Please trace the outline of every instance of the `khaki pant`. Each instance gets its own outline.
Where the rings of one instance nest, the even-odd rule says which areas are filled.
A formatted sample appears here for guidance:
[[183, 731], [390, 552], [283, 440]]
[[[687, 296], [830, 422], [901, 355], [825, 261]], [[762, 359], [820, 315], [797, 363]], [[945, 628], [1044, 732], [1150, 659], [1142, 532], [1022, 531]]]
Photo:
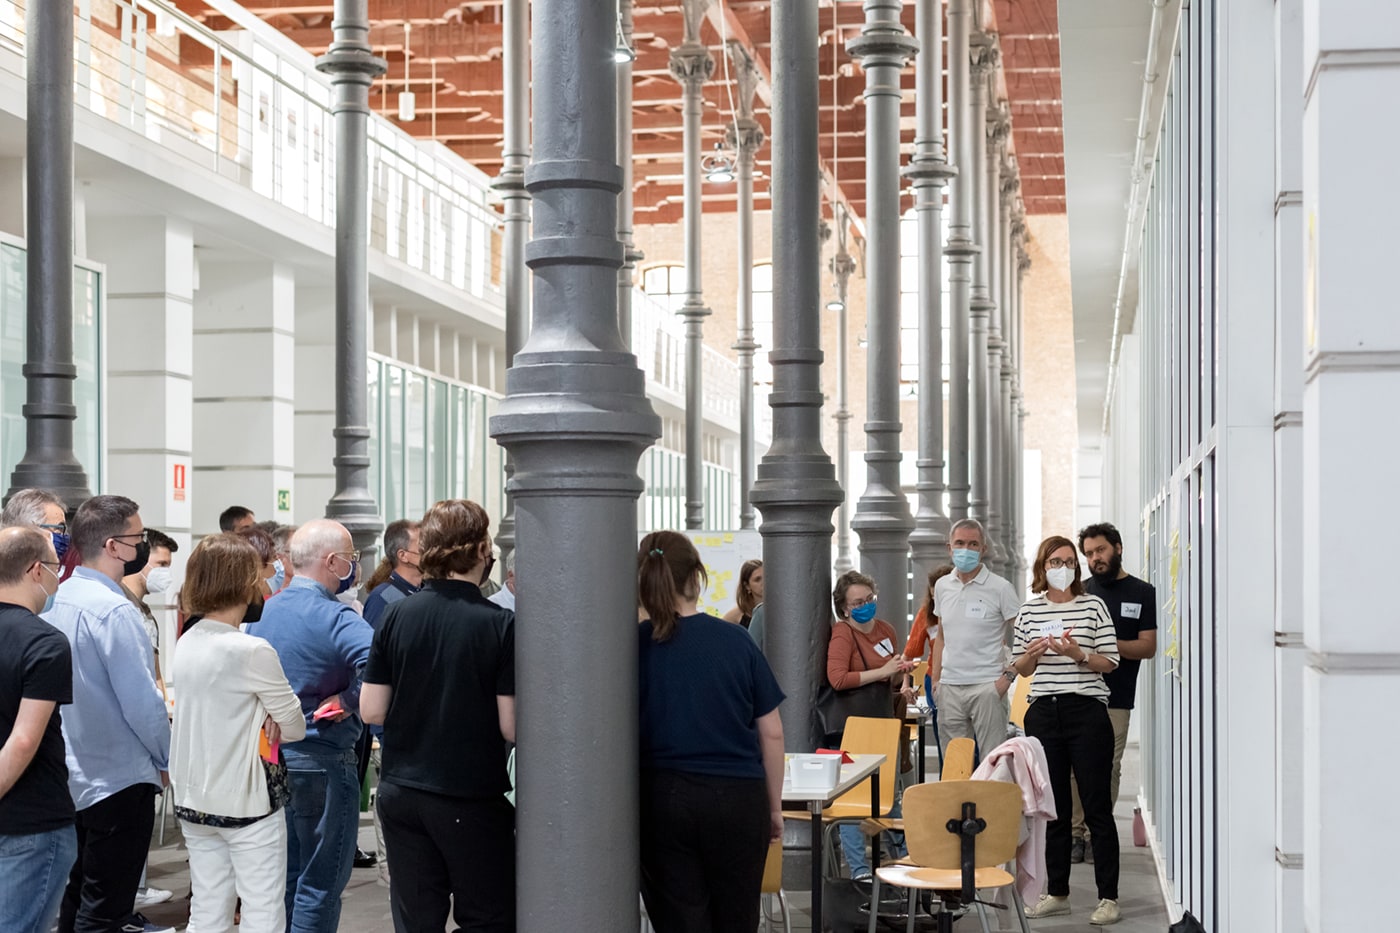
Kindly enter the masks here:
[[1006, 740], [1009, 718], [1008, 698], [1004, 695], [998, 695], [995, 681], [984, 684], [968, 685], [940, 684], [934, 697], [938, 708], [938, 735], [940, 743], [940, 761], [950, 740], [963, 737], [976, 739], [981, 758]]
[[[1110, 781], [1110, 799], [1115, 808], [1119, 797], [1122, 758], [1124, 753], [1132, 710], [1109, 708], [1108, 712], [1114, 735], [1113, 760]], [[1075, 839], [1083, 839], [1087, 836], [1082, 808], [1079, 798], [1077, 784], [1072, 776], [1071, 787], [1073, 803], [1072, 820], [1072, 834]]]

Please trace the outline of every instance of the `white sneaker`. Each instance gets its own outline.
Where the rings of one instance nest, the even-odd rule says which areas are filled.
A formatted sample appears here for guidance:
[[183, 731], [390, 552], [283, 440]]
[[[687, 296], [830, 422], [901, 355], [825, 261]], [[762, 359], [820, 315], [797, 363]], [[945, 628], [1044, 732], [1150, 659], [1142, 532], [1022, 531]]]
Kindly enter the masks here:
[[1121, 913], [1115, 900], [1107, 899], [1101, 899], [1091, 916], [1089, 922], [1094, 925], [1108, 925], [1116, 923], [1121, 919]]
[[144, 887], [137, 891], [134, 907], [134, 911], [139, 911], [145, 908], [169, 901], [172, 897], [172, 891], [149, 887]]
[[1063, 897], [1043, 895], [1036, 905], [1026, 907], [1024, 912], [1027, 917], [1034, 919], [1069, 914], [1071, 910], [1068, 896]]

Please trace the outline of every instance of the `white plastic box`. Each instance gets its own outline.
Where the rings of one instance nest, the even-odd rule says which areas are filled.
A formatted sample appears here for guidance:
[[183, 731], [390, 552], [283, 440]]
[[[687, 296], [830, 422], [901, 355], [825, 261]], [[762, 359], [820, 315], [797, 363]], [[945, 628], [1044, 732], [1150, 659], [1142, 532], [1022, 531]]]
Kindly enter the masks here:
[[794, 754], [790, 761], [790, 785], [793, 790], [818, 791], [822, 792], [832, 790], [839, 782], [841, 755]]

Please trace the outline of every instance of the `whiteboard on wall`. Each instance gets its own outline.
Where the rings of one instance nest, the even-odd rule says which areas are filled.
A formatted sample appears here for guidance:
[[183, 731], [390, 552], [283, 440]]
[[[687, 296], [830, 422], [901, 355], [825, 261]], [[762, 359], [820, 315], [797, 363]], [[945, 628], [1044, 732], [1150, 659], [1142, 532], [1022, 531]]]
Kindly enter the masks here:
[[754, 530], [733, 531], [687, 530], [683, 532], [697, 548], [708, 577], [708, 584], [698, 600], [698, 610], [720, 616], [736, 606], [736, 596], [741, 566], [748, 559], [762, 559], [762, 536]]

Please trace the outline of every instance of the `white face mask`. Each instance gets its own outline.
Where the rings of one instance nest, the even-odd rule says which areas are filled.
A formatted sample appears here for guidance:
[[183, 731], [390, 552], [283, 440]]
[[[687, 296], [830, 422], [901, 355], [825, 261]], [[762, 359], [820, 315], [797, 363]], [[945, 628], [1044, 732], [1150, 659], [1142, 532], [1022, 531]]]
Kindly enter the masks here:
[[336, 594], [335, 598], [343, 604], [354, 608], [357, 601], [357, 594], [353, 588], [342, 593]]
[[146, 587], [148, 592], [152, 594], [158, 594], [166, 592], [170, 588], [172, 581], [171, 569], [167, 567], [154, 567], [148, 571], [146, 578]]
[[1075, 572], [1073, 568], [1065, 567], [1047, 569], [1046, 579], [1050, 587], [1059, 591], [1067, 591], [1074, 581]]

